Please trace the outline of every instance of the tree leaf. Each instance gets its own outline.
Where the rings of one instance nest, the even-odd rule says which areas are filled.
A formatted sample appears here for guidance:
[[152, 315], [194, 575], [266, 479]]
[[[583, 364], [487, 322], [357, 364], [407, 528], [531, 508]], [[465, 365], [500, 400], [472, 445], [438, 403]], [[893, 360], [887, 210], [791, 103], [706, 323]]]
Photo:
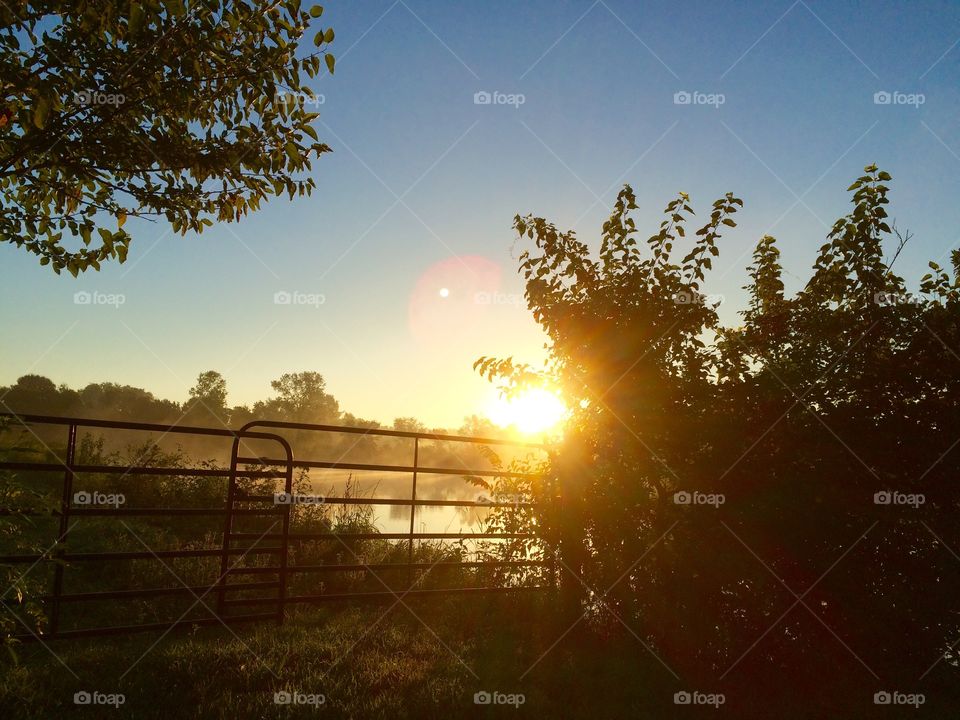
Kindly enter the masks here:
[[42, 96], [37, 99], [33, 109], [33, 124], [39, 129], [43, 129], [45, 126], [49, 115], [50, 107], [49, 100], [44, 96]]

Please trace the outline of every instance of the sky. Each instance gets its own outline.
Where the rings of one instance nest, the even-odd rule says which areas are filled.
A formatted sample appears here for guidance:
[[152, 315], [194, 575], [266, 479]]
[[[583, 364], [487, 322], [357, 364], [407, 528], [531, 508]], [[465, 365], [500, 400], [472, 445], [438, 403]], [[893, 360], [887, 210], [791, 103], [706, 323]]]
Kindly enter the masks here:
[[544, 217], [593, 245], [622, 183], [631, 183], [641, 205], [635, 216], [643, 238], [656, 232], [663, 207], [682, 189], [702, 217], [727, 190], [745, 200], [738, 227], [725, 234], [704, 292], [722, 295], [721, 320], [737, 323], [751, 250], [765, 233], [778, 237], [788, 291], [800, 288], [831, 223], [849, 210], [847, 187], [870, 162], [893, 174], [891, 215], [915, 236], [894, 268], [915, 288], [930, 259], [947, 264], [950, 250], [960, 245], [960, 203], [956, 202], [960, 142], [960, 3], [775, 0], [733, 3], [592, 1], [329, 0], [320, 25], [335, 27], [336, 74], [311, 83], [322, 99], [315, 128], [334, 151], [313, 163], [317, 190], [311, 198], [276, 198], [239, 223], [217, 225], [200, 235], [175, 236], [165, 226], [130, 219], [126, 227], [134, 237], [128, 261], [74, 278], [39, 267], [35, 257], [7, 245], [0, 247], [0, 321], [5, 329], [0, 365], [0, 385], [34, 372], [75, 388], [103, 380], [144, 387], [160, 397], [183, 401], [199, 372], [213, 368], [225, 375], [231, 405], [269, 397], [270, 381], [289, 371], [318, 370], [345, 411], [384, 422], [413, 415], [433, 427], [457, 427], [464, 416], [485, 411], [495, 392], [471, 367], [482, 354], [541, 362], [545, 338], [524, 307], [512, 221], [517, 213]]

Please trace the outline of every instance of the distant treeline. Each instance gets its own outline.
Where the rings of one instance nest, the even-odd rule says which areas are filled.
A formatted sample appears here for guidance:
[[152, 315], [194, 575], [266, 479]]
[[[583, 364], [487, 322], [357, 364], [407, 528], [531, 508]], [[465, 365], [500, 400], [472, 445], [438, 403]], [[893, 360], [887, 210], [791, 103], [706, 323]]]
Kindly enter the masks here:
[[[42, 375], [30, 374], [20, 377], [13, 385], [0, 387], [0, 410], [7, 412], [54, 415], [163, 424], [193, 425], [237, 428], [252, 420], [271, 420], [377, 428], [385, 427], [408, 431], [427, 431], [428, 427], [414, 417], [397, 417], [390, 426], [342, 410], [336, 398], [327, 391], [325, 379], [320, 373], [312, 371], [286, 373], [270, 383], [275, 395], [248, 405], [228, 406], [226, 381], [219, 372], [208, 370], [200, 373], [186, 401], [182, 403], [157, 397], [147, 389], [111, 382], [91, 383], [79, 390], [60, 384]], [[498, 435], [502, 432], [488, 419], [474, 415], [466, 418], [461, 426], [448, 431], [470, 435]], [[429, 428], [433, 432], [449, 432], [443, 428]]]
[[[474, 415], [465, 418], [459, 429], [429, 428], [413, 417], [399, 417], [389, 426], [345, 412], [327, 389], [323, 375], [312, 371], [287, 373], [271, 383], [274, 396], [251, 404], [228, 407], [226, 380], [216, 371], [201, 372], [184, 403], [161, 399], [142, 388], [108, 382], [92, 383], [78, 390], [39, 375], [23, 375], [12, 386], [0, 387], [0, 412], [47, 415], [170, 425], [239, 429], [252, 420], [276, 420], [302, 423], [431, 432], [496, 438], [509, 436], [510, 432], [493, 424], [489, 419]], [[296, 459], [410, 466], [413, 459], [413, 442], [409, 439], [339, 433], [270, 429], [290, 441]], [[181, 453], [196, 460], [209, 460], [221, 465], [228, 462], [231, 444], [228, 438], [186, 434], [148, 433], [124, 430], [81, 428], [80, 436], [102, 441], [104, 451], [128, 455], [148, 439], [166, 453]], [[499, 447], [494, 457], [478, 445], [433, 441], [420, 443], [419, 465], [460, 469], [489, 468], [491, 460], [508, 464], [525, 451]], [[15, 423], [6, 430], [0, 429], [0, 455], [8, 448], [34, 446], [37, 451], [63, 453], [66, 427], [34, 425], [28, 430]], [[421, 493], [438, 499], [465, 493], [463, 474], [444, 475], [434, 474], [421, 478]], [[352, 475], [359, 491], [367, 493], [380, 484], [409, 483], [407, 476], [359, 472]], [[350, 478], [350, 471], [315, 471], [310, 478], [322, 488], [341, 487]], [[273, 442], [244, 440], [244, 454], [260, 457], [278, 453]]]

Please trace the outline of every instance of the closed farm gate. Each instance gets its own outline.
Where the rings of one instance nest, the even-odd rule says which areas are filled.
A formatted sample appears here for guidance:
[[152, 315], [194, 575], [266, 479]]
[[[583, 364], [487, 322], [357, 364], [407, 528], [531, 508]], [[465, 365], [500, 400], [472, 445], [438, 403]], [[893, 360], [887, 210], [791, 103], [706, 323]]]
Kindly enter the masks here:
[[[14, 539], [0, 539], [0, 564], [13, 567], [13, 577], [32, 580], [45, 621], [41, 635], [25, 616], [24, 605], [7, 594], [3, 603], [24, 629], [16, 636], [22, 640], [90, 636], [262, 620], [283, 621], [289, 605], [469, 593], [541, 591], [555, 584], [553, 568], [534, 532], [508, 530], [456, 532], [416, 526], [418, 511], [536, 513], [537, 505], [518, 495], [464, 498], [468, 478], [480, 487], [539, 478], [538, 473], [503, 469], [490, 448], [501, 447], [510, 452], [545, 453], [544, 445], [454, 435], [268, 421], [251, 422], [238, 430], [43, 416], [2, 414], [0, 470], [40, 506], [27, 509], [10, 502], [0, 512], [25, 527]], [[185, 460], [183, 454], [159, 452], [160, 443], [218, 443], [226, 462]], [[114, 433], [141, 443], [135, 458], [106, 450], [91, 433]], [[409, 482], [408, 492], [359, 492], [353, 476], [376, 477], [392, 487]], [[387, 507], [395, 527], [382, 529], [371, 520], [373, 507]], [[155, 587], [114, 587], [118, 582], [156, 577]], [[390, 443], [389, 462], [359, 462], [367, 452], [381, 460], [385, 452], [378, 443]], [[424, 492], [425, 479], [446, 478], [447, 485]], [[317, 493], [316, 486], [332, 476], [330, 493]], [[300, 458], [295, 449], [302, 446], [312, 454]], [[451, 488], [462, 488], [458, 497], [448, 498]], [[324, 452], [329, 459], [313, 459], [313, 452]], [[432, 464], [426, 454], [449, 462]], [[409, 462], [392, 461], [406, 452]]]

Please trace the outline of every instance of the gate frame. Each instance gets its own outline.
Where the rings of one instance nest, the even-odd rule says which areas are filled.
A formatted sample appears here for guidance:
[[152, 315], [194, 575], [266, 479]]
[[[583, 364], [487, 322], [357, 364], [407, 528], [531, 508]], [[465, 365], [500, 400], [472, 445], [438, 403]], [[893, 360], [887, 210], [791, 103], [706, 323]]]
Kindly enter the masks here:
[[[550, 590], [556, 587], [556, 567], [552, 568], [549, 585], [415, 589], [414, 570], [438, 567], [553, 566], [550, 560], [534, 560], [413, 563], [413, 544], [418, 539], [537, 539], [537, 533], [414, 533], [416, 507], [535, 507], [539, 504], [417, 499], [417, 475], [422, 473], [496, 477], [541, 477], [537, 474], [488, 469], [424, 467], [419, 465], [420, 439], [530, 448], [549, 451], [549, 445], [522, 441], [381, 429], [262, 420], [251, 421], [238, 430], [0, 412], [0, 416], [28, 430], [30, 424], [67, 426], [66, 460], [50, 463], [0, 461], [0, 470], [49, 472], [64, 469], [60, 509], [52, 512], [60, 518], [55, 546], [38, 555], [0, 555], [0, 563], [29, 563], [34, 566], [53, 557], [55, 565], [52, 594], [39, 598], [50, 606], [50, 630], [42, 639], [88, 637], [272, 619], [282, 625], [287, 604], [347, 600], [379, 600], [398, 596], [396, 591], [287, 596], [290, 573], [408, 568], [408, 588], [402, 593], [416, 596]], [[365, 470], [408, 473], [413, 477], [411, 498], [324, 498], [326, 503], [410, 506], [411, 518], [408, 533], [290, 533], [291, 503], [282, 510], [282, 532], [259, 535], [258, 539], [281, 540], [277, 548], [233, 548], [230, 541], [252, 539], [246, 534], [233, 532], [234, 520], [239, 515], [270, 515], [269, 511], [235, 509], [238, 477], [284, 479], [285, 492], [292, 493], [293, 467]], [[65, 546], [72, 516], [224, 516], [224, 530], [221, 548], [137, 552], [67, 553]], [[77, 429], [82, 427], [153, 432], [233, 438], [230, 468], [182, 468], [110, 465], [76, 465], [75, 460]], [[224, 508], [72, 508], [74, 482], [78, 473], [116, 473], [131, 474], [225, 477], [228, 481]], [[221, 572], [213, 585], [117, 590], [68, 594], [63, 592], [64, 567], [67, 562], [92, 562], [127, 559], [173, 559], [186, 557], [221, 557]], [[179, 621], [60, 630], [61, 603], [190, 594], [199, 599], [216, 590], [216, 613], [203, 603], [212, 616]], [[414, 439], [413, 466], [402, 466], [296, 460], [290, 443], [279, 434], [252, 430], [256, 427], [407, 438]], [[289, 566], [289, 543], [312, 539], [408, 540], [407, 563], [318, 565]], [[276, 442], [282, 447], [284, 458], [254, 458], [239, 455], [242, 439]], [[280, 551], [277, 568], [239, 568], [228, 565], [231, 555], [261, 555]], [[226, 599], [230, 590], [263, 590], [277, 588], [277, 597]], [[258, 575], [272, 572], [278, 573], [277, 582], [226, 582], [229, 575]], [[224, 611], [231, 606], [276, 604], [274, 612], [253, 612], [231, 615]], [[28, 634], [12, 636], [21, 641], [41, 640], [31, 629]], [[274, 500], [271, 496], [244, 495], [243, 500]], [[261, 470], [240, 470], [239, 465], [259, 465]]]

